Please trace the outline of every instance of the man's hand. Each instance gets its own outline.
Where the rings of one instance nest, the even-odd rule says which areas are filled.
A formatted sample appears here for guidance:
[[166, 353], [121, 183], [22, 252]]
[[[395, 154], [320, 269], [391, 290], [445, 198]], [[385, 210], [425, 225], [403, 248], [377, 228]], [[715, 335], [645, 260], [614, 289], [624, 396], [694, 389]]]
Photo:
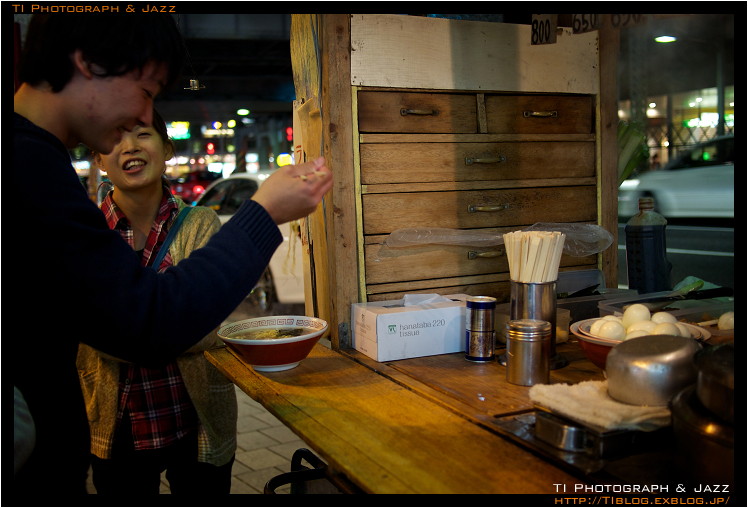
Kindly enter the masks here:
[[324, 157], [320, 157], [314, 161], [296, 165], [281, 167], [266, 180], [254, 195], [252, 199], [262, 205], [278, 225], [307, 216], [314, 211], [324, 195], [332, 186], [333, 181], [331, 172], [325, 165]]

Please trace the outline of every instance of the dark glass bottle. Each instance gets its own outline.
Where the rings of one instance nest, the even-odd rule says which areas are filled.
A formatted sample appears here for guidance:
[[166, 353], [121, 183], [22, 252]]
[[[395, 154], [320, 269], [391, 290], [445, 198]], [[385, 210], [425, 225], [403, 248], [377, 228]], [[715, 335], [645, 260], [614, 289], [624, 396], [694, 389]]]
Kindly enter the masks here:
[[639, 198], [639, 212], [627, 222], [625, 227], [627, 271], [628, 275], [628, 288], [637, 290], [639, 294], [672, 290], [671, 275], [672, 264], [667, 260], [666, 247], [666, 230], [667, 220], [661, 215], [654, 211], [654, 199], [650, 197]]

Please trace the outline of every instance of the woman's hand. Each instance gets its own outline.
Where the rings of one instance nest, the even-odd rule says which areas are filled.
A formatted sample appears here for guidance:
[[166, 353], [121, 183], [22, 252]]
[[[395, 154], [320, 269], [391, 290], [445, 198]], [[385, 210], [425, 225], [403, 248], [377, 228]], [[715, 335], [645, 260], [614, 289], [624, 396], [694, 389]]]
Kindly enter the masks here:
[[305, 217], [314, 211], [319, 203], [332, 186], [333, 180], [331, 171], [325, 166], [325, 160], [322, 156], [313, 161], [297, 165], [284, 166], [280, 168], [265, 181], [251, 199], [262, 205], [278, 225], [287, 222]]

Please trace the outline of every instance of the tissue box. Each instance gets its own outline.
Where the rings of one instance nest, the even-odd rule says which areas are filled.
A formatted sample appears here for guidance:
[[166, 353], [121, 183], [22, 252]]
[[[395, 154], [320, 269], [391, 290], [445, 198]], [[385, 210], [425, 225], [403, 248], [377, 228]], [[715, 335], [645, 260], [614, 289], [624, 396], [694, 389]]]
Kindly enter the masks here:
[[444, 295], [454, 301], [404, 306], [404, 300], [396, 300], [351, 304], [351, 321], [353, 332], [353, 342], [355, 349], [375, 360], [381, 362], [464, 351], [466, 295]]

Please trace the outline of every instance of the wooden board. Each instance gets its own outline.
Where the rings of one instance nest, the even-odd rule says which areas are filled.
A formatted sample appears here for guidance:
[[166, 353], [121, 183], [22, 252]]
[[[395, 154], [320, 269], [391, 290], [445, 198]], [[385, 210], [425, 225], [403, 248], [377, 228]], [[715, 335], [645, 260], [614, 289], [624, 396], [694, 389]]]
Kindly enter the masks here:
[[357, 252], [355, 238], [348, 238], [338, 241], [341, 236], [340, 231], [356, 231], [356, 221], [354, 197], [350, 190], [353, 186], [353, 154], [350, 116], [352, 110], [350, 93], [349, 16], [345, 14], [325, 15], [292, 14], [291, 52], [298, 109], [304, 107], [303, 115], [297, 115], [305, 139], [306, 155], [309, 160], [320, 154], [325, 157], [334, 179], [333, 188], [319, 208], [307, 221], [309, 245], [305, 275], [312, 285], [306, 307], [308, 313], [323, 316], [331, 323], [330, 336], [335, 347], [348, 347], [350, 340], [345, 323], [348, 319], [349, 307], [338, 302], [358, 301]]
[[599, 68], [597, 32], [573, 35], [570, 28], [561, 29], [556, 44], [531, 46], [531, 29], [529, 25], [467, 21], [388, 14], [353, 14], [351, 18], [351, 85], [433, 89], [490, 90], [534, 92], [571, 93], [599, 93], [597, 73], [590, 70]]
[[320, 26], [319, 16], [315, 14], [293, 14], [291, 18], [290, 52], [293, 65], [292, 71], [297, 99], [316, 97], [320, 95], [321, 72], [320, 53], [321, 49]]
[[529, 493], [554, 494], [554, 483], [580, 483], [578, 479], [452, 411], [341, 354], [318, 344], [307, 359], [294, 369], [276, 373], [258, 373], [226, 348], [206, 352], [206, 357], [242, 390], [265, 407], [305, 441], [329, 464], [366, 492], [375, 493]]
[[610, 25], [610, 17], [604, 16], [599, 32], [600, 42], [600, 93], [598, 97], [599, 123], [596, 129], [600, 138], [598, 158], [599, 204], [599, 224], [614, 235], [612, 246], [600, 258], [600, 265], [607, 287], [617, 288], [618, 280], [618, 258], [617, 254], [618, 232], [617, 196], [618, 192], [617, 176], [618, 172], [618, 146], [617, 139], [618, 123], [617, 66], [620, 47], [620, 31]]
[[350, 302], [359, 301], [358, 282], [358, 251], [355, 236], [351, 232], [356, 232], [357, 222], [355, 196], [351, 189], [355, 189], [353, 138], [353, 130], [351, 122], [352, 102], [350, 83], [350, 39], [349, 16], [345, 14], [322, 15], [322, 67], [323, 75], [321, 97], [323, 120], [323, 152], [334, 175], [332, 195], [326, 210], [328, 253], [327, 267], [329, 272], [332, 324], [331, 335], [334, 347], [350, 347], [351, 339], [347, 324], [350, 314]]

